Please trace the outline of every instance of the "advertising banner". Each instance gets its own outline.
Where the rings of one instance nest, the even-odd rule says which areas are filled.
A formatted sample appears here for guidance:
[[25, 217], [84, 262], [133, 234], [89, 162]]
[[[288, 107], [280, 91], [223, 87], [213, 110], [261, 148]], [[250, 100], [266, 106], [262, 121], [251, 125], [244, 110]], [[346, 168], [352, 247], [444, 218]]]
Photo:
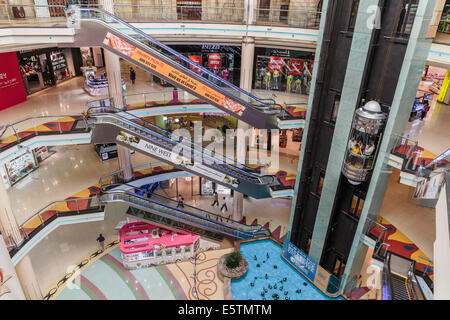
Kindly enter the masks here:
[[290, 60], [289, 71], [289, 75], [294, 75], [301, 76], [303, 71], [304, 63], [304, 59], [292, 58]]
[[151, 143], [121, 130], [120, 133], [116, 138], [116, 140], [127, 144], [133, 147], [156, 156], [168, 162], [178, 165], [195, 172], [205, 177], [237, 187], [240, 181], [219, 171], [213, 169], [200, 163], [192, 163], [190, 159], [184, 157], [180, 154]]
[[290, 242], [287, 242], [287, 244], [284, 248], [284, 257], [291, 263], [307, 277], [310, 281], [314, 283], [315, 278], [317, 269], [317, 263], [314, 261], [307, 255]]
[[269, 70], [270, 72], [274, 72], [276, 70], [280, 73], [282, 73], [284, 61], [284, 58], [282, 57], [276, 57], [270, 56], [269, 65]]
[[222, 63], [221, 54], [219, 53], [209, 53], [208, 56], [208, 64], [209, 68], [215, 69], [219, 69], [222, 67]]
[[0, 110], [2, 110], [17, 104], [21, 102], [26, 101], [27, 97], [22, 78], [16, 53], [14, 52], [9, 52], [5, 53], [0, 53], [0, 97], [2, 97], [0, 100]]
[[[200, 55], [197, 55], [193, 56], [189, 56], [189, 59], [197, 64], [201, 66], [202, 64], [202, 56]], [[192, 65], [190, 65], [190, 69], [195, 72], [199, 72], [200, 70], [199, 68]]]
[[165, 77], [170, 79], [184, 88], [192, 90], [206, 100], [223, 107], [232, 112], [240, 116], [245, 110], [245, 106], [233, 101], [219, 92], [203, 84], [157, 58], [130, 44], [118, 37], [110, 33], [108, 33], [103, 43], [127, 56], [131, 59], [144, 65]]

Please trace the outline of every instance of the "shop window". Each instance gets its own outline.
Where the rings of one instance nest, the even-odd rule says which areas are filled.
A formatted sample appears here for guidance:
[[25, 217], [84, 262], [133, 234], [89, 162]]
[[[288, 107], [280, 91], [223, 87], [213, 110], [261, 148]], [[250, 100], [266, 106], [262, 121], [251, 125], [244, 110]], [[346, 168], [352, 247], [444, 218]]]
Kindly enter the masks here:
[[322, 194], [322, 190], [324, 181], [325, 174], [324, 172], [320, 172], [319, 179], [317, 187], [316, 194], [320, 195]]
[[178, 247], [175, 249], [175, 253], [178, 254], [182, 253], [181, 252], [181, 248], [179, 247]]
[[259, 13], [258, 18], [259, 20], [268, 21], [270, 14], [270, 0], [260, 0], [260, 4], [258, 9]]
[[333, 275], [338, 276], [336, 277], [340, 277], [343, 275], [345, 268], [345, 263], [343, 259], [337, 256], [335, 261], [333, 271]]
[[280, 22], [287, 23], [288, 21], [288, 19], [289, 5], [281, 5], [280, 8]]
[[360, 0], [353, 0], [353, 1], [351, 9], [350, 18], [348, 28], [349, 31], [353, 31], [355, 26]]
[[354, 194], [352, 198], [352, 199], [349, 212], [352, 215], [359, 218], [361, 214], [363, 207], [364, 203], [364, 199], [363, 199], [359, 196], [355, 194]]
[[396, 37], [405, 37], [403, 38], [409, 37], [415, 18], [417, 11], [418, 3], [417, 5], [418, 0], [403, 0], [403, 3], [398, 23], [396, 33]]
[[305, 248], [305, 253], [308, 254], [309, 254], [310, 247], [312, 240], [312, 233], [309, 232], [308, 234], [306, 243]]
[[334, 100], [330, 122], [335, 123], [336, 123], [336, 121], [339, 109], [340, 103], [340, 95], [335, 95]]
[[202, 18], [202, 5], [201, 1], [195, 0], [185, 1], [187, 0], [178, 0], [177, 3], [177, 12], [178, 20], [201, 20]]

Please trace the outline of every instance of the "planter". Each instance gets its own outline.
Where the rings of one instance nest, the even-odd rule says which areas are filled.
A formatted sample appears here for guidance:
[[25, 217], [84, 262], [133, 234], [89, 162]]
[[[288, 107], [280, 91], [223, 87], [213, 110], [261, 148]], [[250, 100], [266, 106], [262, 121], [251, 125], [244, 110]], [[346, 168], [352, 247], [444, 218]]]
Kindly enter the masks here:
[[244, 257], [243, 256], [238, 267], [236, 268], [230, 269], [226, 266], [225, 261], [227, 255], [223, 255], [219, 260], [217, 265], [219, 277], [222, 279], [226, 277], [232, 279], [230, 280], [235, 280], [239, 279], [245, 275], [248, 270], [248, 263]]

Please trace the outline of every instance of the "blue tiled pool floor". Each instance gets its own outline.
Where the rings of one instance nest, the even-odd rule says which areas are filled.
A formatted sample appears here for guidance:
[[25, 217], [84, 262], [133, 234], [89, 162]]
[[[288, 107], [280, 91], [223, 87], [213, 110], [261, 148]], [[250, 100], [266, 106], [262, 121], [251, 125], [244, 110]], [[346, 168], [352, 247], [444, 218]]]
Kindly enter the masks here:
[[325, 295], [284, 260], [281, 256], [282, 248], [277, 244], [271, 240], [266, 240], [243, 243], [240, 246], [241, 253], [248, 262], [249, 266], [247, 274], [242, 278], [231, 282], [231, 289], [234, 299], [243, 300], [334, 300]]

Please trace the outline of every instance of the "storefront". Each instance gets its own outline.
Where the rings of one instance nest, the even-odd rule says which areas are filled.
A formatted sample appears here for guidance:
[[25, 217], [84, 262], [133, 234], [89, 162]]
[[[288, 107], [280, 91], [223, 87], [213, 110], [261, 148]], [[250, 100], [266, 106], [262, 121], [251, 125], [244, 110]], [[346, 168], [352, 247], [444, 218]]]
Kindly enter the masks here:
[[3, 165], [4, 167], [8, 181], [9, 185], [13, 185], [18, 182], [32, 172], [38, 168], [38, 162], [33, 151], [29, 151]]
[[[0, 53], [0, 109], [1, 110], [8, 108], [24, 101], [26, 101], [27, 97], [25, 89], [24, 80], [25, 76], [22, 76], [21, 73], [16, 53], [14, 52], [6, 52], [4, 53]], [[2, 133], [2, 127], [0, 127], [0, 137]], [[3, 122], [1, 125], [5, 125]]]
[[[171, 47], [184, 55], [189, 59], [209, 70], [218, 76], [238, 86], [239, 87], [241, 54], [241, 47], [233, 46], [211, 45], [205, 44], [203, 45], [172, 45]], [[189, 66], [185, 63], [186, 67], [189, 67], [191, 70], [200, 74], [202, 72], [193, 66]], [[219, 83], [210, 76], [208, 80]]]
[[314, 53], [311, 52], [297, 51], [285, 49], [255, 48], [254, 80], [253, 87], [255, 89], [273, 90], [291, 93], [308, 94], [310, 89], [314, 62]]
[[42, 49], [17, 51], [17, 56], [23, 77], [24, 85], [28, 95], [69, 79], [78, 73], [74, 66], [82, 64], [74, 59], [81, 59], [80, 55], [72, 56], [72, 52], [71, 49], [48, 48]]

